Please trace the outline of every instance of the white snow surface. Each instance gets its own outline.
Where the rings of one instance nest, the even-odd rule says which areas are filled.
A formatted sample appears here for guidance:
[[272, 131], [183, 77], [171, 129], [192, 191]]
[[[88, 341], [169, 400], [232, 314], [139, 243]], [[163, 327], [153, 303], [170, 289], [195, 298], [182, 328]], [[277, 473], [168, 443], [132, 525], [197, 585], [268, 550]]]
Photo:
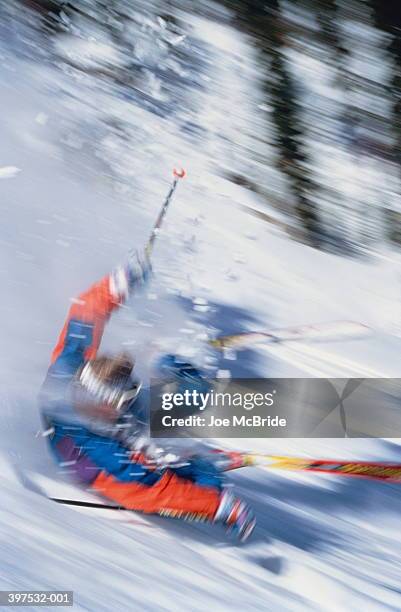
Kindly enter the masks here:
[[[219, 177], [216, 166], [226, 150], [225, 137], [242, 138], [226, 113], [222, 90], [237, 109], [254, 104], [255, 113], [261, 100], [245, 97], [244, 87], [255, 88], [252, 53], [244, 37], [236, 40], [237, 53], [248, 54], [245, 86], [233, 73], [234, 56], [226, 58], [230, 38], [239, 34], [216, 24], [210, 32], [205, 21], [193, 20], [199, 38], [219, 40], [203, 97], [206, 140], [201, 150], [176, 130], [173, 122], [95, 90], [90, 106], [67, 94], [79, 86], [72, 76], [34, 65], [3, 50], [0, 68], [2, 149], [0, 168], [22, 169], [7, 174], [14, 179], [1, 182], [0, 278], [2, 283], [0, 362], [1, 401], [0, 466], [0, 590], [66, 589], [75, 591], [75, 609], [97, 612], [116, 610], [271, 610], [376, 611], [401, 609], [400, 486], [324, 476], [269, 473], [252, 467], [229, 478], [255, 510], [259, 522], [251, 541], [240, 547], [218, 528], [108, 511], [82, 511], [53, 503], [22, 485], [18, 474], [27, 470], [59, 478], [40, 431], [36, 396], [70, 300], [119, 261], [133, 244], [143, 246], [168, 185], [170, 165], [184, 162], [189, 176], [180, 185], [154, 253], [154, 277], [148, 288], [121, 310], [108, 327], [103, 346], [111, 350], [124, 345], [143, 362], [149, 337], [203, 359], [202, 342], [212, 332], [270, 328], [340, 319], [355, 319], [373, 328], [368, 338], [340, 343], [255, 346], [252, 364], [246, 364], [253, 375], [358, 377], [401, 376], [400, 262], [396, 254], [385, 252], [365, 262], [322, 253], [297, 243], [245, 210], [260, 205], [252, 193]], [[401, 460], [398, 443], [388, 440], [241, 440], [220, 441], [238, 448], [319, 457]], [[140, 128], [132, 145], [121, 143], [113, 132], [102, 134], [101, 120], [117, 117]], [[88, 148], [87, 126], [93, 126], [95, 144]], [[240, 352], [231, 367], [243, 368]], [[66, 483], [61, 491], [71, 494]], [[215, 134], [219, 125], [224, 137]]]

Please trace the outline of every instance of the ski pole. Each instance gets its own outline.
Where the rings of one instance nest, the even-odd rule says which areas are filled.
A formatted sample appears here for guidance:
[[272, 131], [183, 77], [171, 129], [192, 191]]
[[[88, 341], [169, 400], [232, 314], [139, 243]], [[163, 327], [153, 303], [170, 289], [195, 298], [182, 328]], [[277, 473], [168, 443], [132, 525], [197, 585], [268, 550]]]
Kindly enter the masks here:
[[179, 169], [174, 168], [173, 171], [174, 180], [166, 197], [159, 214], [157, 219], [154, 225], [151, 233], [147, 243], [145, 247], [145, 255], [149, 258], [152, 252], [154, 243], [157, 235], [160, 229], [169, 206], [173, 195], [176, 189], [179, 180], [186, 176], [186, 172], [183, 168]]

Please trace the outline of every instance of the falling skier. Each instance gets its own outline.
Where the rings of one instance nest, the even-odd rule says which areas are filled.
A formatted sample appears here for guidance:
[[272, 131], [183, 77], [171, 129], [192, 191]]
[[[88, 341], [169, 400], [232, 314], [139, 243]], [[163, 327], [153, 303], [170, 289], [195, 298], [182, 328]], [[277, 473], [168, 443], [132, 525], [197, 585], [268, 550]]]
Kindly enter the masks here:
[[[247, 504], [225, 489], [222, 476], [213, 462], [202, 456], [194, 456], [182, 465], [169, 463], [151, 453], [152, 445], [143, 441], [146, 428], [147, 396], [140, 383], [133, 375], [134, 363], [129, 354], [121, 353], [114, 356], [99, 355], [98, 351], [105, 325], [113, 311], [126, 301], [132, 291], [146, 281], [150, 270], [149, 247], [143, 256], [131, 255], [127, 264], [119, 267], [73, 301], [68, 317], [52, 355], [50, 366], [40, 394], [41, 408], [47, 436], [54, 455], [61, 466], [66, 466], [78, 481], [94, 491], [128, 509], [192, 520], [203, 520], [223, 524], [243, 541], [252, 533], [256, 519]], [[183, 362], [171, 355], [166, 355], [160, 362], [168, 373], [182, 384], [190, 380], [204, 382], [200, 372], [190, 364]]]

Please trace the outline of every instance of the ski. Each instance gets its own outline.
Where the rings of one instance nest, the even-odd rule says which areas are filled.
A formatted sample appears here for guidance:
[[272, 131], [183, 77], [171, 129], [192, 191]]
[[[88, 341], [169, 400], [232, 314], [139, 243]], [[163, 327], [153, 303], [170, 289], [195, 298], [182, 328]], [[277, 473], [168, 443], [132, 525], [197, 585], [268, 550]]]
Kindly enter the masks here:
[[54, 497], [48, 497], [49, 500], [63, 505], [68, 505], [96, 509], [116, 510], [123, 511], [129, 511], [128, 509], [122, 506], [93, 502], [86, 501], [82, 500], [70, 499], [66, 499]]
[[359, 477], [379, 481], [387, 481], [401, 483], [401, 464], [385, 462], [353, 461], [343, 460], [316, 459], [287, 456], [280, 456], [256, 453], [249, 453], [237, 451], [229, 451], [217, 449], [213, 451], [223, 456], [217, 463], [222, 471], [229, 471], [245, 467], [253, 466], [268, 469], [277, 469], [330, 474], [342, 476]]
[[209, 344], [215, 348], [223, 350], [232, 348], [235, 349], [247, 348], [252, 345], [262, 342], [270, 343], [295, 341], [302, 340], [314, 340], [318, 341], [331, 340], [339, 340], [349, 338], [356, 338], [367, 335], [370, 331], [369, 326], [353, 321], [343, 320], [339, 321], [328, 322], [262, 331], [254, 331], [237, 333], [221, 336], [215, 339], [209, 340]]
[[83, 493], [78, 488], [74, 492], [75, 486], [68, 483], [68, 489], [65, 493], [72, 497], [61, 497], [50, 494], [49, 483], [52, 484], [52, 480], [45, 477], [44, 481], [42, 477], [37, 481], [37, 474], [27, 472], [21, 469], [18, 465], [14, 464], [13, 466], [17, 477], [24, 488], [40, 496], [49, 501], [62, 505], [86, 509], [120, 511], [131, 514], [128, 519], [124, 519], [124, 523], [136, 525], [149, 528], [156, 528], [156, 526], [151, 524], [140, 518], [135, 518], [135, 512], [125, 507], [120, 505], [75, 498], [75, 492], [78, 496]]

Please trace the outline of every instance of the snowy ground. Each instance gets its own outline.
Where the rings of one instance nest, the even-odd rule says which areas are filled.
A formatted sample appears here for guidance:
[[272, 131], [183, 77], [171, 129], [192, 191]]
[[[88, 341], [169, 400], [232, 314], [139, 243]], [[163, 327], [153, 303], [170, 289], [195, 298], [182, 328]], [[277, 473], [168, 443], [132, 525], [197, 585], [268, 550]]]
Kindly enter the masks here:
[[[400, 575], [400, 488], [394, 485], [335, 480], [329, 477], [272, 474], [251, 468], [231, 478], [255, 509], [259, 523], [251, 542], [238, 548], [217, 529], [104, 511], [90, 514], [52, 504], [22, 486], [16, 474], [23, 469], [58, 477], [41, 437], [35, 397], [71, 297], [110, 269], [132, 244], [143, 245], [168, 184], [170, 166], [177, 160], [185, 160], [189, 177], [180, 188], [155, 252], [154, 277], [148, 289], [117, 315], [107, 330], [103, 347], [113, 349], [123, 344], [141, 357], [149, 336], [192, 352], [202, 359], [201, 334], [276, 327], [339, 319], [357, 319], [373, 328], [368, 337], [343, 343], [277, 345], [250, 350], [217, 365], [241, 375], [362, 377], [399, 376], [401, 270], [396, 256], [388, 252], [371, 261], [356, 261], [322, 253], [288, 240], [286, 236], [245, 211], [259, 204], [249, 192], [218, 177], [214, 160], [226, 152], [225, 136], [233, 129], [228, 117], [217, 135], [225, 109], [221, 88], [239, 108], [245, 103], [244, 92], [231, 72], [237, 57], [227, 55], [233, 33], [227, 28], [212, 32], [200, 21], [196, 22], [197, 36], [211, 48], [210, 80], [197, 101], [204, 110], [205, 140], [201, 151], [168, 118], [158, 117], [127, 102], [95, 89], [90, 110], [76, 94], [79, 87], [92, 87], [55, 70], [13, 56], [5, 45], [0, 66], [2, 147], [0, 167], [17, 167], [20, 173], [0, 172], [2, 230], [0, 235], [2, 300], [0, 306], [2, 322], [0, 358], [1, 417], [0, 589], [74, 589], [76, 610], [265, 610], [401, 610]], [[383, 440], [304, 441], [230, 441], [234, 446], [316, 456], [401, 460], [399, 445]], [[121, 117], [132, 128], [146, 126], [126, 150], [114, 133], [101, 135], [101, 119]], [[247, 80], [252, 78], [252, 62], [243, 67]], [[236, 44], [243, 55], [247, 42], [241, 39]], [[88, 142], [76, 141], [81, 128]]]

